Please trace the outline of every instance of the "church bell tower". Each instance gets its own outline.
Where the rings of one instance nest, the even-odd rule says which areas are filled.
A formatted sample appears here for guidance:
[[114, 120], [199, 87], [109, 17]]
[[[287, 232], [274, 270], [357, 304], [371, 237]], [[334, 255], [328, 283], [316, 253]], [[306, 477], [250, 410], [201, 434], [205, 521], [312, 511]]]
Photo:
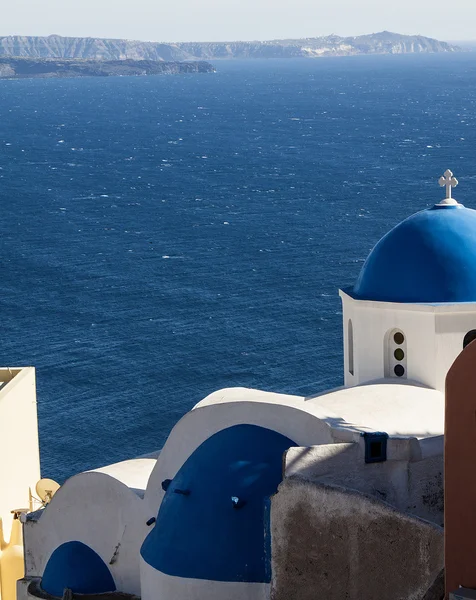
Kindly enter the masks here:
[[396, 226], [379, 241], [370, 253], [354, 286], [340, 291], [343, 307], [344, 353], [344, 379], [346, 388], [384, 379], [403, 382], [408, 380], [444, 392], [445, 378], [448, 370], [465, 345], [476, 338], [476, 211], [465, 207], [452, 198], [452, 189], [459, 183], [448, 169], [438, 183], [446, 188], [446, 198], [433, 206], [411, 216]]

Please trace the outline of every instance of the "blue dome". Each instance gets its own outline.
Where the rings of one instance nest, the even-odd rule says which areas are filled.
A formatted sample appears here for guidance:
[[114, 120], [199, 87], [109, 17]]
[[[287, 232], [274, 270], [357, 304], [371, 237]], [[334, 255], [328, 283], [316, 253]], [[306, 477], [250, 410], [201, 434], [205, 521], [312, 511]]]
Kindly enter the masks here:
[[363, 266], [352, 294], [357, 299], [405, 303], [447, 303], [476, 302], [476, 211], [459, 205], [451, 206], [436, 206], [413, 215], [398, 225], [382, 238], [373, 249]]
[[50, 595], [62, 598], [65, 589], [69, 588], [75, 594], [99, 594], [116, 591], [116, 587], [108, 567], [97, 553], [84, 543], [77, 541], [69, 541], [59, 546], [50, 557], [44, 571], [41, 584], [42, 589]]
[[[282, 480], [283, 453], [295, 445], [293, 441], [274, 431], [254, 425], [241, 424], [219, 431], [204, 441], [184, 463], [168, 487], [158, 513], [156, 525], [145, 539], [141, 549], [141, 555], [145, 562], [158, 571], [174, 577], [231, 582], [270, 582], [271, 552], [267, 503]], [[240, 509], [232, 502], [233, 498], [244, 502]], [[186, 495], [175, 490], [189, 490]]]

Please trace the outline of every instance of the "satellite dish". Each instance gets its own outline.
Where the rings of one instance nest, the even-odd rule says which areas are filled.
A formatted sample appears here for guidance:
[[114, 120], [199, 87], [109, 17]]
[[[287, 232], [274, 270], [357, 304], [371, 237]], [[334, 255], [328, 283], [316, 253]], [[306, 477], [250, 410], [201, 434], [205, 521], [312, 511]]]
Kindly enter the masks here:
[[45, 478], [38, 481], [36, 485], [36, 492], [42, 501], [44, 505], [47, 505], [51, 500], [54, 495], [61, 486], [55, 480]]

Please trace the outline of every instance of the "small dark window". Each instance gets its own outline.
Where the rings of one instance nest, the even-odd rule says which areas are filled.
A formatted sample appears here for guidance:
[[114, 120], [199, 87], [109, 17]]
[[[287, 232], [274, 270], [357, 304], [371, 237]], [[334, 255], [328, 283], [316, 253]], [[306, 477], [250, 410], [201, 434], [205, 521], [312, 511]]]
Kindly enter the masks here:
[[403, 377], [404, 373], [405, 375], [405, 370], [403, 366], [401, 364], [397, 364], [394, 368], [394, 372], [397, 377]]
[[399, 345], [403, 344], [403, 343], [405, 339], [403, 333], [399, 332], [396, 332], [394, 335], [394, 342]]
[[474, 340], [476, 339], [476, 330], [471, 330], [465, 335], [463, 343], [463, 348], [464, 348], [470, 343]]
[[387, 460], [387, 446], [388, 434], [384, 432], [368, 432], [361, 434], [364, 438], [365, 442], [365, 462], [367, 463], [382, 462]]
[[403, 360], [405, 356], [404, 352], [401, 348], [397, 348], [394, 353], [394, 356], [396, 360], [401, 361]]
[[406, 335], [399, 329], [388, 330], [385, 335], [384, 340], [384, 378], [407, 378], [407, 365], [408, 361], [407, 348], [407, 342]]
[[382, 443], [383, 442], [380, 441], [376, 442], [371, 442], [370, 445], [370, 458], [373, 459], [381, 458], [382, 454]]
[[353, 327], [352, 320], [349, 319], [348, 324], [348, 369], [350, 374], [354, 376], [354, 350]]

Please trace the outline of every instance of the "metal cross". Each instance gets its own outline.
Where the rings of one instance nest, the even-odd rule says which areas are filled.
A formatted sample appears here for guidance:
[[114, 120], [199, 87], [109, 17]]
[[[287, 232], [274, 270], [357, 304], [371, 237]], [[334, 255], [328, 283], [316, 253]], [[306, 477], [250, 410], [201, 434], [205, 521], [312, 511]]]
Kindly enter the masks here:
[[458, 185], [458, 180], [453, 176], [453, 172], [450, 170], [445, 170], [444, 176], [440, 177], [439, 182], [440, 187], [446, 187], [446, 199], [452, 199], [452, 189]]

